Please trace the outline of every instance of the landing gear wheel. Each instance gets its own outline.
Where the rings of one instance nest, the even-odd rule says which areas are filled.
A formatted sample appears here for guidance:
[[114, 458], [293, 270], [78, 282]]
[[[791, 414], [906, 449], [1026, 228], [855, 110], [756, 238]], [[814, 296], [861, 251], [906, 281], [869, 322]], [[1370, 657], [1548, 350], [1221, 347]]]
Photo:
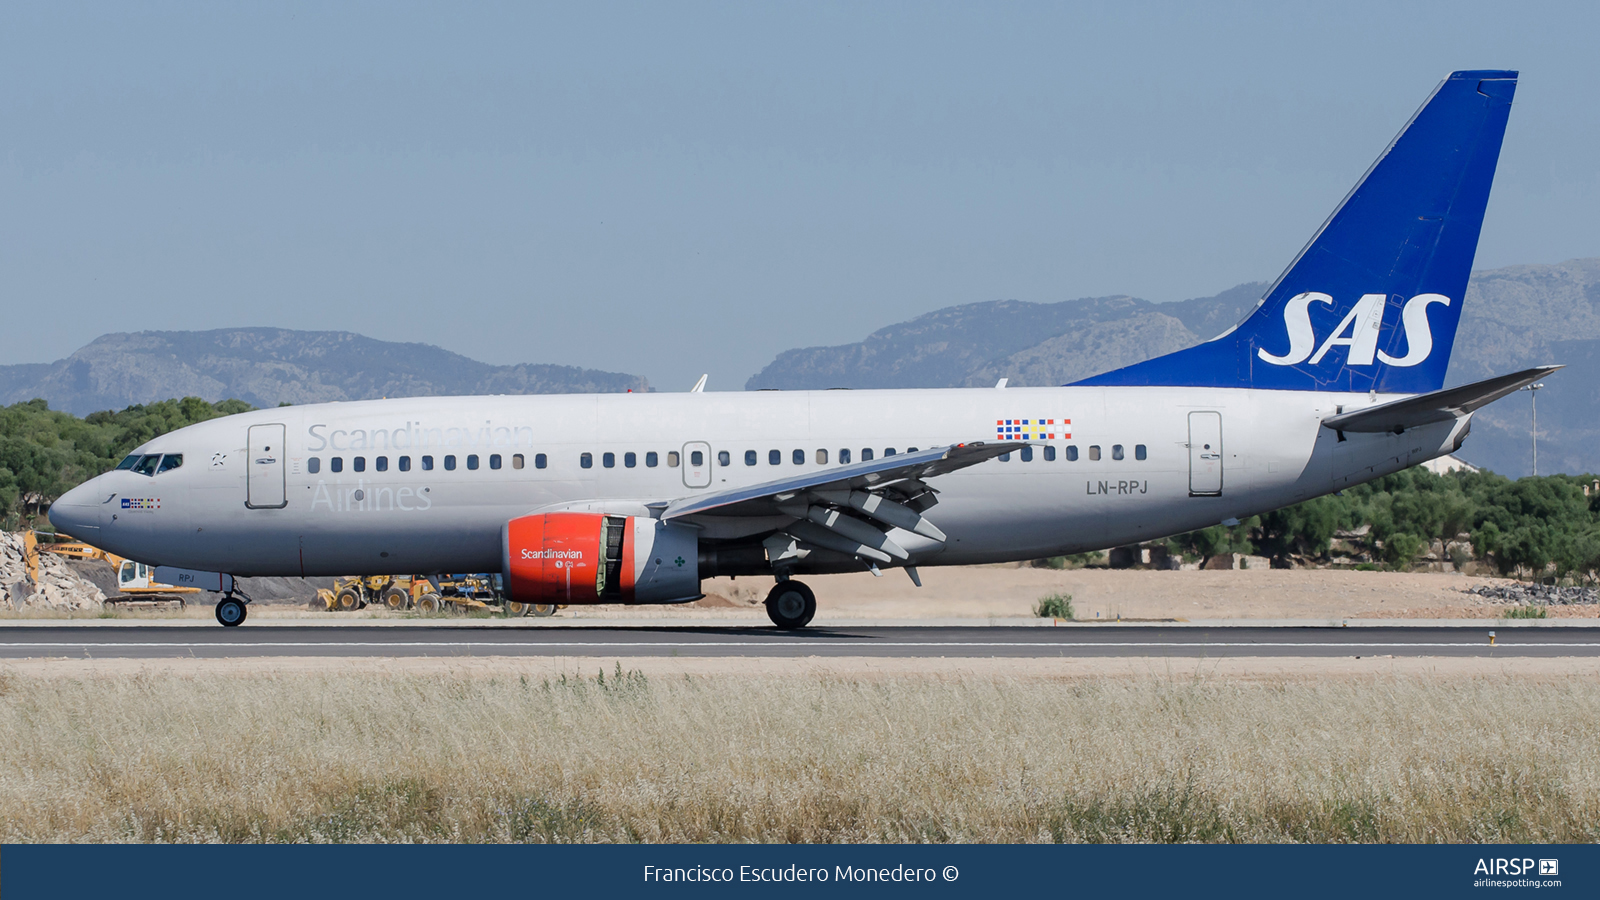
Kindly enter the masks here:
[[215, 611], [215, 617], [220, 624], [226, 627], [235, 627], [243, 623], [247, 616], [247, 608], [244, 603], [231, 597], [225, 597], [216, 604]]
[[418, 612], [427, 615], [435, 614], [441, 611], [443, 605], [441, 596], [436, 593], [430, 592], [424, 594], [416, 600], [415, 607]]
[[399, 611], [406, 610], [412, 601], [408, 592], [398, 587], [391, 587], [382, 593], [382, 600], [389, 610]]
[[546, 617], [553, 616], [559, 608], [556, 604], [532, 604], [532, 614], [537, 617]]
[[792, 630], [805, 627], [816, 614], [816, 600], [811, 588], [793, 579], [777, 583], [768, 596], [765, 604], [769, 617], [779, 629]]
[[335, 603], [337, 608], [342, 611], [352, 611], [361, 609], [364, 605], [359, 594], [351, 588], [346, 588], [337, 595]]

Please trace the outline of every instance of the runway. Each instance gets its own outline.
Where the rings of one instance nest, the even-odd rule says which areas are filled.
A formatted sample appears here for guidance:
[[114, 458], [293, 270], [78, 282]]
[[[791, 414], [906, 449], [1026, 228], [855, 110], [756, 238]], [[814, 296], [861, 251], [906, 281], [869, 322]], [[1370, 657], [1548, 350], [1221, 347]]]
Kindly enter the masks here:
[[784, 632], [762, 627], [697, 627], [681, 626], [526, 628], [451, 626], [382, 627], [353, 624], [337, 626], [249, 625], [235, 629], [141, 625], [129, 627], [0, 626], [0, 659], [58, 658], [111, 659], [326, 657], [434, 657], [438, 658], [602, 656], [619, 657], [882, 657], [886, 658], [1283, 657], [1600, 657], [1600, 627], [1500, 628], [1491, 644], [1493, 624], [1441, 627], [1208, 627], [1075, 625], [1061, 627], [835, 626]]

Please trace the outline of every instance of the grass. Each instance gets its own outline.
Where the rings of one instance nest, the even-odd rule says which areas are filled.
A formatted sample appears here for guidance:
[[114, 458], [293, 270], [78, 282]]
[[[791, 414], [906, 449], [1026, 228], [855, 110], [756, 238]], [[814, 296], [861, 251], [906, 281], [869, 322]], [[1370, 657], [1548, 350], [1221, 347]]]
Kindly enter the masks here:
[[1076, 617], [1072, 602], [1072, 595], [1056, 593], [1041, 598], [1034, 606], [1034, 614], [1038, 617], [1045, 617], [1070, 620]]
[[617, 668], [598, 676], [554, 679], [400, 674], [36, 677], [0, 676], [0, 841], [466, 841], [875, 842], [1034, 841], [1592, 842], [1600, 838], [1600, 686], [1577, 678], [1541, 683], [1513, 679], [1232, 682], [1151, 678], [1053, 682], [970, 676], [956, 678], [712, 677], [656, 680]]
[[1501, 617], [1507, 619], [1544, 619], [1548, 617], [1546, 607], [1538, 605], [1524, 605], [1507, 609]]

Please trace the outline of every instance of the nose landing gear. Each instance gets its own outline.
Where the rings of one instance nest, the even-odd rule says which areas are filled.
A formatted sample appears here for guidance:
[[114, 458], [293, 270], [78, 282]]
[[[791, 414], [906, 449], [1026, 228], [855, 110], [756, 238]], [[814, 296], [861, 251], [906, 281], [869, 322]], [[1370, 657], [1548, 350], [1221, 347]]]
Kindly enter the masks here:
[[[226, 592], [224, 596], [216, 605], [214, 612], [217, 622], [226, 627], [235, 627], [243, 623], [247, 617], [247, 605], [250, 599], [242, 592], [235, 588]], [[237, 592], [239, 598], [234, 597]]]
[[791, 579], [777, 583], [767, 597], [765, 604], [769, 617], [779, 629], [792, 630], [805, 627], [816, 614], [816, 599], [811, 589], [802, 583]]

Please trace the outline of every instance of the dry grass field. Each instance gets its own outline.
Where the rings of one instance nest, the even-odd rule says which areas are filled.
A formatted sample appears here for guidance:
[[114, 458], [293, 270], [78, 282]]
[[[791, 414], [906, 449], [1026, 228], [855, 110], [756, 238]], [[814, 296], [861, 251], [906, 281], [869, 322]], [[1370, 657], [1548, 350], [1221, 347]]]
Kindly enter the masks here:
[[934, 841], [1341, 841], [1590, 842], [1600, 839], [1600, 687], [1592, 678], [1390, 676], [1248, 680], [1200, 677], [1016, 678], [1001, 674], [848, 677], [827, 674], [650, 676], [614, 668], [585, 676], [406, 672], [40, 675], [0, 673], [0, 841]]

